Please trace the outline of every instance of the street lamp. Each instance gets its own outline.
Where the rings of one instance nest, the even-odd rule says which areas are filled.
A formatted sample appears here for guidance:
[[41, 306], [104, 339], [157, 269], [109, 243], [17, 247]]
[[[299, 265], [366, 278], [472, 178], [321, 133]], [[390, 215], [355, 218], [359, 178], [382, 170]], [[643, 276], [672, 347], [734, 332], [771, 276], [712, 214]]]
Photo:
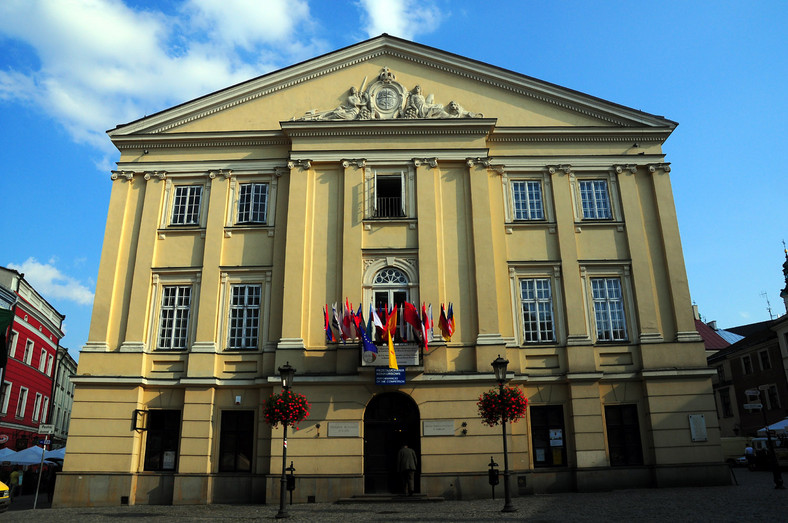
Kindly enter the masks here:
[[[287, 483], [286, 474], [287, 439], [287, 421], [283, 425], [283, 442], [282, 469], [280, 487], [280, 508], [275, 518], [287, 518], [288, 514], [285, 509], [285, 495]], [[289, 361], [283, 366], [278, 368], [281, 379], [283, 391], [287, 391], [291, 388], [296, 369], [290, 366]]]
[[[504, 473], [503, 475], [505, 502], [502, 512], [514, 512], [518, 510], [512, 505], [509, 484], [509, 470], [506, 431], [505, 409], [504, 407], [501, 412], [501, 420], [503, 439]], [[494, 370], [495, 376], [499, 386], [499, 393], [501, 398], [503, 398], [503, 390], [506, 380], [507, 368], [509, 361], [499, 355], [491, 364]]]

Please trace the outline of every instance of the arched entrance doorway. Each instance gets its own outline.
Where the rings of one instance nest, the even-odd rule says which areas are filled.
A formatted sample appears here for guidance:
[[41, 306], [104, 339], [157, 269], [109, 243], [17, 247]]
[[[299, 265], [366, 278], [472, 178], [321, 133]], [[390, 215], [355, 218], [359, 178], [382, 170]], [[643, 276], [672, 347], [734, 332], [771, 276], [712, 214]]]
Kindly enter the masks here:
[[420, 441], [420, 417], [418, 407], [409, 395], [398, 392], [378, 394], [368, 403], [364, 417], [364, 473], [366, 494], [379, 494], [383, 493], [402, 494], [403, 486], [397, 470], [397, 455], [401, 445], [405, 444], [414, 449], [419, 458], [415, 482], [415, 491], [419, 492], [421, 462]]

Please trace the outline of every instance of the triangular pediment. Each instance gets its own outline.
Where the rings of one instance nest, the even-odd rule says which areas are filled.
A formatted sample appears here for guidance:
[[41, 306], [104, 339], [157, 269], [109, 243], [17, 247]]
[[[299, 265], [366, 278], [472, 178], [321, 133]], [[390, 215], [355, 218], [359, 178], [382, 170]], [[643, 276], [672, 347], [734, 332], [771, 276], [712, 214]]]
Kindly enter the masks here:
[[484, 118], [497, 120], [497, 128], [584, 129], [640, 129], [669, 134], [676, 125], [670, 120], [629, 108], [501, 68], [384, 34], [380, 36], [268, 74], [205, 96], [111, 130], [108, 134], [114, 139], [135, 135], [164, 135], [172, 133], [234, 133], [279, 131], [284, 121], [315, 121], [328, 126], [337, 121], [431, 120]]

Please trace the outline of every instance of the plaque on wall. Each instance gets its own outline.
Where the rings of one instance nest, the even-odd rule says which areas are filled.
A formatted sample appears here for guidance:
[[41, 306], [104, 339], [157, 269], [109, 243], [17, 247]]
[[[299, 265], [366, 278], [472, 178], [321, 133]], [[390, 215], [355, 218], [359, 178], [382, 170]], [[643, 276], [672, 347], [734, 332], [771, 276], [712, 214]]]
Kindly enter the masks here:
[[328, 437], [359, 437], [359, 422], [328, 422]]
[[454, 436], [455, 432], [455, 424], [454, 420], [423, 420], [423, 436]]

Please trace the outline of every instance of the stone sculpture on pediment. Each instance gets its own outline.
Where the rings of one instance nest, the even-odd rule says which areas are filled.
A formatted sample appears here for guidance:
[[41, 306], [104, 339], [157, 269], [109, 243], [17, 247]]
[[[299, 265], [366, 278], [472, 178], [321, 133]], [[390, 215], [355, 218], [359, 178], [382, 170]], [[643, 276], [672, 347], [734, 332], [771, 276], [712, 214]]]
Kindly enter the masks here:
[[362, 81], [360, 88], [350, 87], [345, 102], [334, 109], [326, 111], [312, 110], [296, 120], [307, 121], [375, 120], [408, 119], [436, 119], [481, 118], [482, 114], [465, 110], [459, 103], [451, 100], [447, 106], [434, 102], [434, 93], [424, 97], [421, 86], [417, 85], [410, 91], [397, 81], [395, 75], [385, 66], [377, 79], [366, 88], [367, 78]]

